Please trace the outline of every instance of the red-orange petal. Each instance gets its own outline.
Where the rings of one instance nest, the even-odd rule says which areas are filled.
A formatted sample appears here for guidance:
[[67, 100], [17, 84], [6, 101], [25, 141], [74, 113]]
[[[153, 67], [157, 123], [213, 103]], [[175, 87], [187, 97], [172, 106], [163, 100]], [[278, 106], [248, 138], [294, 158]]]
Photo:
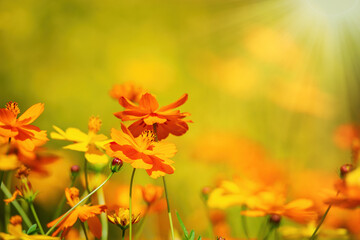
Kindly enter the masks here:
[[153, 95], [149, 93], [144, 93], [146, 94], [143, 94], [139, 102], [139, 106], [140, 108], [148, 110], [150, 112], [152, 112], [156, 111], [159, 107], [159, 105], [156, 99]]
[[188, 94], [185, 94], [183, 95], [176, 101], [168, 105], [162, 107], [157, 111], [160, 112], [161, 112], [176, 108], [182, 105], [186, 102], [188, 98]]

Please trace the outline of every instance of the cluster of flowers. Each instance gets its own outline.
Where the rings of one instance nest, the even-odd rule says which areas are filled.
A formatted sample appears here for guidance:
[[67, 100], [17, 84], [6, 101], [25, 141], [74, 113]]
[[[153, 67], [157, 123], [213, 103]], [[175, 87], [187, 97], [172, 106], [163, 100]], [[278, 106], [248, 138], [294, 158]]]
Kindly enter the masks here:
[[[94, 237], [98, 238], [107, 239], [107, 230], [102, 230], [108, 225], [97, 217], [105, 212], [109, 222], [119, 226], [122, 230], [122, 239], [129, 228], [128, 236], [132, 240], [132, 224], [139, 222], [146, 213], [133, 213], [132, 204], [132, 186], [136, 169], [144, 169], [151, 178], [163, 178], [171, 232], [174, 240], [174, 233], [169, 203], [166, 188], [165, 175], [174, 173], [173, 158], [177, 150], [175, 145], [164, 140], [170, 135], [180, 136], [188, 131], [188, 124], [192, 120], [185, 119], [190, 113], [183, 113], [176, 109], [187, 101], [188, 95], [184, 94], [180, 99], [168, 105], [160, 107], [154, 95], [135, 87], [131, 84], [117, 85], [109, 94], [117, 99], [124, 110], [113, 114], [123, 122], [128, 121], [135, 121], [128, 127], [121, 122], [121, 129], [111, 129], [111, 139], [104, 135], [98, 133], [102, 124], [101, 120], [97, 117], [90, 117], [88, 124], [88, 134], [74, 128], [69, 128], [64, 131], [58, 127], [54, 126], [55, 131], [50, 134], [52, 139], [63, 140], [71, 142], [65, 149], [84, 152], [84, 174], [85, 179], [83, 196], [81, 199], [80, 190], [73, 186], [81, 168], [77, 165], [71, 166], [72, 180], [72, 185], [65, 189], [65, 194], [55, 216], [58, 217], [46, 225], [49, 229], [45, 232], [34, 206], [37, 193], [33, 188], [28, 177], [31, 171], [47, 174], [43, 166], [57, 160], [55, 156], [47, 154], [43, 146], [48, 140], [46, 132], [31, 124], [40, 116], [44, 109], [44, 104], [40, 103], [33, 105], [19, 117], [20, 110], [17, 103], [13, 102], [7, 103], [5, 108], [0, 108], [0, 134], [1, 150], [0, 154], [1, 188], [6, 197], [4, 201], [7, 209], [9, 203], [13, 204], [19, 214], [10, 218], [6, 215], [1, 217], [9, 223], [4, 233], [0, 233], [0, 239], [58, 239], [66, 236], [79, 218], [86, 239], [89, 239], [87, 228]], [[124, 163], [129, 163], [133, 168], [130, 184], [129, 199], [129, 208], [110, 209], [104, 201], [95, 206], [91, 197], [94, 193], [101, 194], [99, 190], [103, 187], [110, 178], [121, 169]], [[90, 187], [87, 171], [88, 163], [97, 165], [101, 172], [108, 166], [109, 174], [105, 181], [93, 188]], [[144, 201], [148, 204], [147, 211], [163, 196], [163, 187], [148, 185], [142, 189]], [[11, 195], [6, 179], [11, 179], [14, 174], [21, 181]], [[65, 200], [71, 208], [60, 216]], [[28, 206], [36, 222], [34, 225], [27, 214]], [[25, 209], [18, 203], [17, 198], [23, 199], [26, 204]], [[26, 231], [22, 229], [22, 221], [29, 227]]]
[[[360, 216], [357, 210], [360, 205], [360, 170], [359, 166], [360, 150], [360, 129], [352, 125], [344, 125], [339, 127], [335, 133], [334, 142], [340, 147], [351, 151], [351, 162], [343, 165], [339, 169], [339, 177], [334, 180], [334, 189], [319, 188], [315, 175], [308, 175], [304, 178], [295, 178], [296, 181], [304, 181], [297, 184], [307, 188], [300, 193], [293, 189], [289, 189], [288, 179], [281, 166], [277, 166], [274, 162], [267, 159], [257, 159], [245, 167], [245, 171], [231, 180], [219, 180], [215, 187], [203, 187], [203, 198], [209, 210], [210, 219], [215, 233], [232, 239], [230, 230], [226, 222], [225, 209], [239, 209], [239, 213], [242, 217], [242, 230], [246, 239], [252, 239], [254, 233], [250, 233], [247, 224], [247, 217], [263, 218], [263, 222], [257, 231], [257, 239], [279, 238], [288, 239], [359, 239], [359, 228], [356, 222], [360, 221]], [[289, 226], [289, 220], [298, 224]], [[293, 198], [297, 195], [303, 195], [299, 198]], [[332, 211], [336, 213], [331, 217]]]
[[[1, 217], [7, 225], [0, 235], [0, 239], [77, 239], [69, 236], [76, 222], [80, 223], [85, 239], [94, 238], [108, 239], [108, 222], [120, 227], [123, 240], [127, 234], [130, 240], [133, 238], [133, 224], [141, 222], [136, 232], [135, 239], [139, 237], [146, 214], [165, 196], [168, 213], [171, 237], [174, 240], [175, 236], [166, 185], [165, 176], [174, 173], [173, 158], [177, 150], [175, 145], [164, 140], [170, 135], [180, 136], [188, 132], [188, 124], [193, 121], [186, 119], [190, 114], [175, 110], [187, 101], [187, 93], [171, 104], [161, 107], [153, 95], [131, 84], [115, 85], [110, 94], [124, 109], [114, 115], [122, 121], [119, 129], [111, 128], [111, 138], [99, 133], [102, 123], [98, 117], [90, 117], [87, 134], [75, 128], [62, 129], [54, 126], [55, 131], [50, 134], [51, 138], [71, 142], [63, 148], [84, 153], [83, 187], [80, 189], [73, 186], [81, 170], [78, 165], [71, 166], [71, 185], [66, 189], [52, 220], [44, 228], [37, 214], [34, 204], [38, 194], [30, 182], [29, 176], [32, 172], [47, 174], [45, 166], [57, 160], [57, 156], [48, 153], [44, 146], [48, 140], [46, 132], [31, 124], [40, 116], [44, 109], [44, 104], [40, 103], [33, 105], [19, 117], [20, 110], [16, 102], [8, 102], [5, 108], [0, 108], [0, 151], [1, 189], [4, 195], [4, 210], [12, 204], [19, 214], [11, 217], [8, 213]], [[325, 194], [323, 198], [300, 197], [295, 199], [291, 194], [282, 169], [267, 159], [252, 159], [252, 162], [243, 166], [244, 172], [230, 180], [223, 179], [214, 187], [205, 187], [202, 192], [202, 196], [209, 212], [213, 232], [217, 239], [233, 239], [227, 225], [224, 210], [233, 207], [238, 207], [242, 225], [242, 235], [247, 239], [254, 239], [253, 226], [250, 231], [247, 221], [249, 217], [263, 218], [264, 222], [259, 228], [256, 239], [300, 239], [307, 238], [312, 240], [317, 238], [338, 239], [345, 239], [349, 236], [359, 237], [359, 233], [341, 223], [333, 230], [321, 227], [332, 208], [354, 209], [360, 206], [360, 169], [358, 165], [360, 154], [360, 130], [353, 126], [341, 126], [338, 131], [335, 139], [339, 146], [352, 150], [352, 162], [340, 167], [340, 175], [335, 184], [335, 189]], [[104, 200], [104, 196], [98, 197], [97, 201], [91, 198], [95, 193], [99, 196], [104, 195], [102, 188], [122, 167], [125, 162], [133, 167], [129, 187], [129, 202], [127, 207], [112, 207]], [[161, 177], [163, 181], [163, 187], [149, 185], [141, 188], [142, 199], [148, 204], [144, 212], [135, 211], [133, 207], [133, 183], [136, 169], [144, 169], [149, 176], [155, 179]], [[96, 166], [98, 173], [110, 172], [108, 176], [96, 184], [91, 185], [87, 170], [88, 164]], [[195, 239], [194, 231], [188, 232], [178, 214], [180, 225], [184, 232], [184, 239]], [[19, 182], [10, 194], [11, 180], [14, 175]], [[284, 218], [300, 224], [296, 227], [285, 224]], [[61, 215], [66, 201], [71, 208]], [[19, 198], [24, 200], [22, 206], [17, 202]], [[132, 121], [128, 128], [123, 122]], [[29, 213], [36, 222], [32, 223]], [[27, 228], [23, 230], [23, 222]]]

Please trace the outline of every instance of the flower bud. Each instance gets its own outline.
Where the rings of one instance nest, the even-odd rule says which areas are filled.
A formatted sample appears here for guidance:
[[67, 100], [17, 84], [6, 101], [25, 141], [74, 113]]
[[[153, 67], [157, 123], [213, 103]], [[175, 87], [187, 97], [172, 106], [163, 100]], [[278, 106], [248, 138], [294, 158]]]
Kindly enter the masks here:
[[118, 172], [121, 168], [123, 166], [123, 162], [122, 160], [118, 158], [114, 158], [111, 163], [110, 168], [113, 173]]
[[350, 172], [354, 169], [353, 165], [351, 164], [345, 164], [341, 166], [340, 169], [340, 177], [343, 178]]
[[208, 197], [212, 189], [210, 188], [212, 187], [207, 186], [203, 188], [201, 192], [203, 198], [206, 202], [208, 199]]
[[80, 166], [76, 165], [72, 165], [70, 171], [71, 169], [71, 176], [72, 178], [76, 178], [78, 175], [80, 170]]
[[276, 214], [272, 214], [269, 219], [270, 223], [274, 224], [275, 225], [279, 225], [281, 220], [281, 215]]

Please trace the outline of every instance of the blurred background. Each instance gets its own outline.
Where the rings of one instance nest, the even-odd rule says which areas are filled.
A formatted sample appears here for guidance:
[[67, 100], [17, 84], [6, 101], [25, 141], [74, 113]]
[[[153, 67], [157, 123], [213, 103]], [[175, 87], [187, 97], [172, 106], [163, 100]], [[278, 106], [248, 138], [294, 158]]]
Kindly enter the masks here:
[[[105, 0], [101, 1], [77, 0], [50, 1], [46, 0], [0, 1], [0, 104], [4, 105], [9, 101], [17, 101], [22, 112], [37, 102], [45, 102], [45, 111], [34, 124], [51, 133], [53, 124], [61, 128], [76, 127], [86, 132], [88, 119], [91, 115], [99, 116], [104, 123], [100, 132], [109, 136], [111, 127], [120, 128], [120, 121], [112, 113], [123, 110], [119, 103], [110, 97], [109, 92], [114, 84], [132, 82], [155, 94], [161, 106], [177, 100], [183, 93], [189, 93], [189, 100], [179, 110], [191, 113], [190, 119], [194, 121], [187, 133], [180, 137], [171, 136], [168, 140], [177, 144], [178, 152], [175, 158], [175, 173], [167, 178], [172, 207], [180, 212], [187, 226], [206, 236], [208, 222], [200, 195], [203, 186], [214, 185], [218, 178], [230, 178], [237, 173], [236, 163], [249, 162], [260, 156], [270, 158], [289, 172], [310, 169], [336, 175], [338, 166], [348, 161], [350, 153], [335, 146], [333, 139], [334, 132], [338, 125], [359, 121], [360, 31], [360, 0], [183, 0], [125, 1]], [[55, 180], [68, 177], [67, 166], [83, 160], [83, 155], [62, 150], [63, 159], [59, 163], [64, 169], [51, 175], [57, 188], [52, 187], [52, 192], [40, 191], [48, 210], [55, 205], [66, 184]], [[106, 190], [109, 195], [116, 194], [117, 184], [128, 184], [131, 168], [127, 165]], [[142, 171], [138, 171], [135, 184], [143, 185], [147, 183], [161, 185], [160, 180], [152, 180]], [[46, 146], [59, 152], [64, 143], [51, 139]], [[149, 229], [155, 221], [148, 221], [145, 229]], [[165, 212], [162, 219], [167, 229], [167, 220]]]

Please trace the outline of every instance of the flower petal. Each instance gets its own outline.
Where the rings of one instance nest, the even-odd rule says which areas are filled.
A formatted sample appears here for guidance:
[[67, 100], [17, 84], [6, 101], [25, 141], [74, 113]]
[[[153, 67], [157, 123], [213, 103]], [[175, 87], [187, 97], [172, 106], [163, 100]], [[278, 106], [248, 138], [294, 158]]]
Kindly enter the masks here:
[[156, 111], [159, 107], [159, 105], [156, 99], [153, 95], [149, 93], [144, 93], [146, 94], [143, 94], [139, 102], [139, 107], [143, 109], [149, 111], [147, 112], [152, 112]]
[[188, 94], [185, 94], [183, 95], [176, 101], [168, 105], [162, 107], [157, 111], [160, 112], [161, 112], [176, 108], [182, 105], [186, 102], [188, 98]]
[[39, 116], [44, 110], [44, 104], [42, 103], [38, 103], [32, 106], [28, 109], [18, 118], [18, 123], [19, 121], [21, 125], [24, 125], [29, 124], [36, 120]]

